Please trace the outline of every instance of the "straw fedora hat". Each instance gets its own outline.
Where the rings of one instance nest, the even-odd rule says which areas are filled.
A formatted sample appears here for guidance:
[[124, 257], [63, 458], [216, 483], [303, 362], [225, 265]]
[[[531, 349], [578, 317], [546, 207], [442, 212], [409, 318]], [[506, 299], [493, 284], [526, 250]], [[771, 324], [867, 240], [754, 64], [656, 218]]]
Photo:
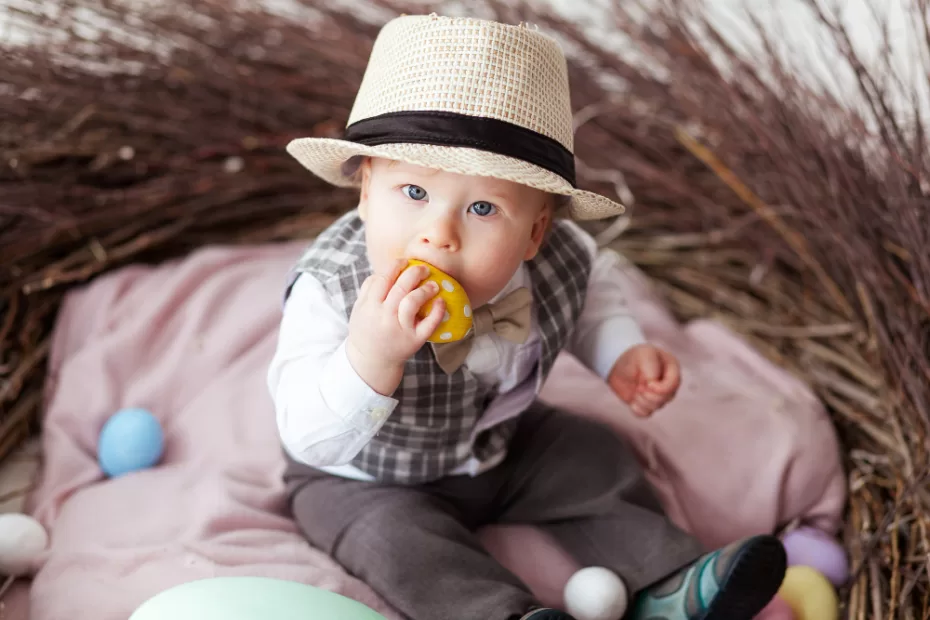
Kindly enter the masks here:
[[572, 116], [566, 58], [556, 40], [526, 25], [514, 26], [480, 19], [443, 17], [434, 15], [401, 16], [388, 22], [376, 38], [365, 73], [348, 120], [343, 139], [309, 137], [295, 139], [287, 145], [287, 151], [307, 169], [333, 185], [347, 187], [359, 184], [351, 166], [365, 156], [386, 158], [460, 174], [492, 177], [508, 180], [567, 197], [557, 215], [585, 221], [623, 214], [624, 206], [605, 197], [576, 188]]

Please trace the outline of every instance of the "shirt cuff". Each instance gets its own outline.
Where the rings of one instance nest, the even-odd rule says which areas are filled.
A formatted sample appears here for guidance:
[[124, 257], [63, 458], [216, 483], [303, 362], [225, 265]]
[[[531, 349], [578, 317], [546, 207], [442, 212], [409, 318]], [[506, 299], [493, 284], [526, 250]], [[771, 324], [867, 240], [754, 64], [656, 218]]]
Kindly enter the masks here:
[[619, 315], [604, 320], [595, 327], [590, 329], [579, 338], [574, 353], [581, 362], [605, 380], [609, 377], [610, 372], [619, 357], [632, 347], [646, 342], [644, 334], [636, 321], [631, 316]]
[[324, 403], [330, 411], [344, 420], [347, 425], [366, 436], [373, 436], [391, 414], [398, 403], [397, 399], [382, 395], [371, 388], [358, 374], [348, 360], [344, 341], [334, 353], [324, 368], [319, 383], [320, 394]]

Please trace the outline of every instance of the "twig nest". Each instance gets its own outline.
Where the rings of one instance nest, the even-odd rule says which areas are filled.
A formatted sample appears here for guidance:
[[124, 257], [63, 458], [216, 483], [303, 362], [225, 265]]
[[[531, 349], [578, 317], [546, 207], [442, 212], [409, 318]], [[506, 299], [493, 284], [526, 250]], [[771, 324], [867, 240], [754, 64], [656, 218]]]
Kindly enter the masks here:
[[789, 566], [799, 565], [812, 567], [829, 579], [833, 585], [839, 587], [846, 583], [849, 577], [849, 564], [845, 550], [835, 539], [819, 529], [810, 527], [802, 527], [786, 534], [783, 539]]
[[563, 595], [566, 611], [578, 620], [619, 620], [625, 612], [628, 604], [628, 592], [624, 583], [613, 571], [600, 567], [586, 567], [573, 574], [566, 584]]
[[0, 514], [0, 573], [7, 575], [20, 576], [33, 574], [39, 567], [43, 553], [48, 547], [49, 539], [44, 527], [36, 520], [28, 515], [17, 513]]
[[792, 609], [797, 620], [838, 620], [839, 604], [836, 592], [830, 581], [815, 569], [807, 566], [791, 566], [787, 570], [781, 587], [777, 595], [786, 601]]
[[[464, 288], [452, 277], [431, 265], [423, 261], [412, 259], [408, 261], [408, 266], [423, 265], [429, 269], [429, 274], [423, 281], [435, 281], [439, 286], [439, 292], [436, 297], [442, 298], [445, 303], [446, 312], [443, 320], [429, 338], [429, 342], [440, 343], [452, 342], [463, 339], [472, 327], [473, 322], [471, 305]], [[426, 318], [433, 306], [435, 297], [421, 308], [418, 314], [419, 318]]]

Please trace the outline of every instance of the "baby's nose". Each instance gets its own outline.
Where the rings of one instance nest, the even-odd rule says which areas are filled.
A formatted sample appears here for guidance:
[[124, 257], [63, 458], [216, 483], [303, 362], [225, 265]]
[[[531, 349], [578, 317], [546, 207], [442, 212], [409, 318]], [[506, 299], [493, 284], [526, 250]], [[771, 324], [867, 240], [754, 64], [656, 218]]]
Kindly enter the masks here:
[[457, 251], [459, 248], [459, 236], [456, 224], [449, 218], [435, 218], [422, 232], [420, 241], [437, 249], [449, 251]]

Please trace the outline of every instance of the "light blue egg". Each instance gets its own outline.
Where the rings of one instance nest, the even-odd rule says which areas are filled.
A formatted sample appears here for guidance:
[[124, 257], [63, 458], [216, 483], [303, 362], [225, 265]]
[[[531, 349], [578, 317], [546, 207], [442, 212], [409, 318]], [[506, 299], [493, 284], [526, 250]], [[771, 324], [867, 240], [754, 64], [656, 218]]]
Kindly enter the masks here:
[[108, 419], [101, 430], [98, 441], [98, 458], [101, 468], [107, 476], [114, 477], [151, 467], [158, 463], [162, 455], [164, 444], [164, 435], [159, 421], [147, 410], [139, 408], [127, 408], [119, 411]]

